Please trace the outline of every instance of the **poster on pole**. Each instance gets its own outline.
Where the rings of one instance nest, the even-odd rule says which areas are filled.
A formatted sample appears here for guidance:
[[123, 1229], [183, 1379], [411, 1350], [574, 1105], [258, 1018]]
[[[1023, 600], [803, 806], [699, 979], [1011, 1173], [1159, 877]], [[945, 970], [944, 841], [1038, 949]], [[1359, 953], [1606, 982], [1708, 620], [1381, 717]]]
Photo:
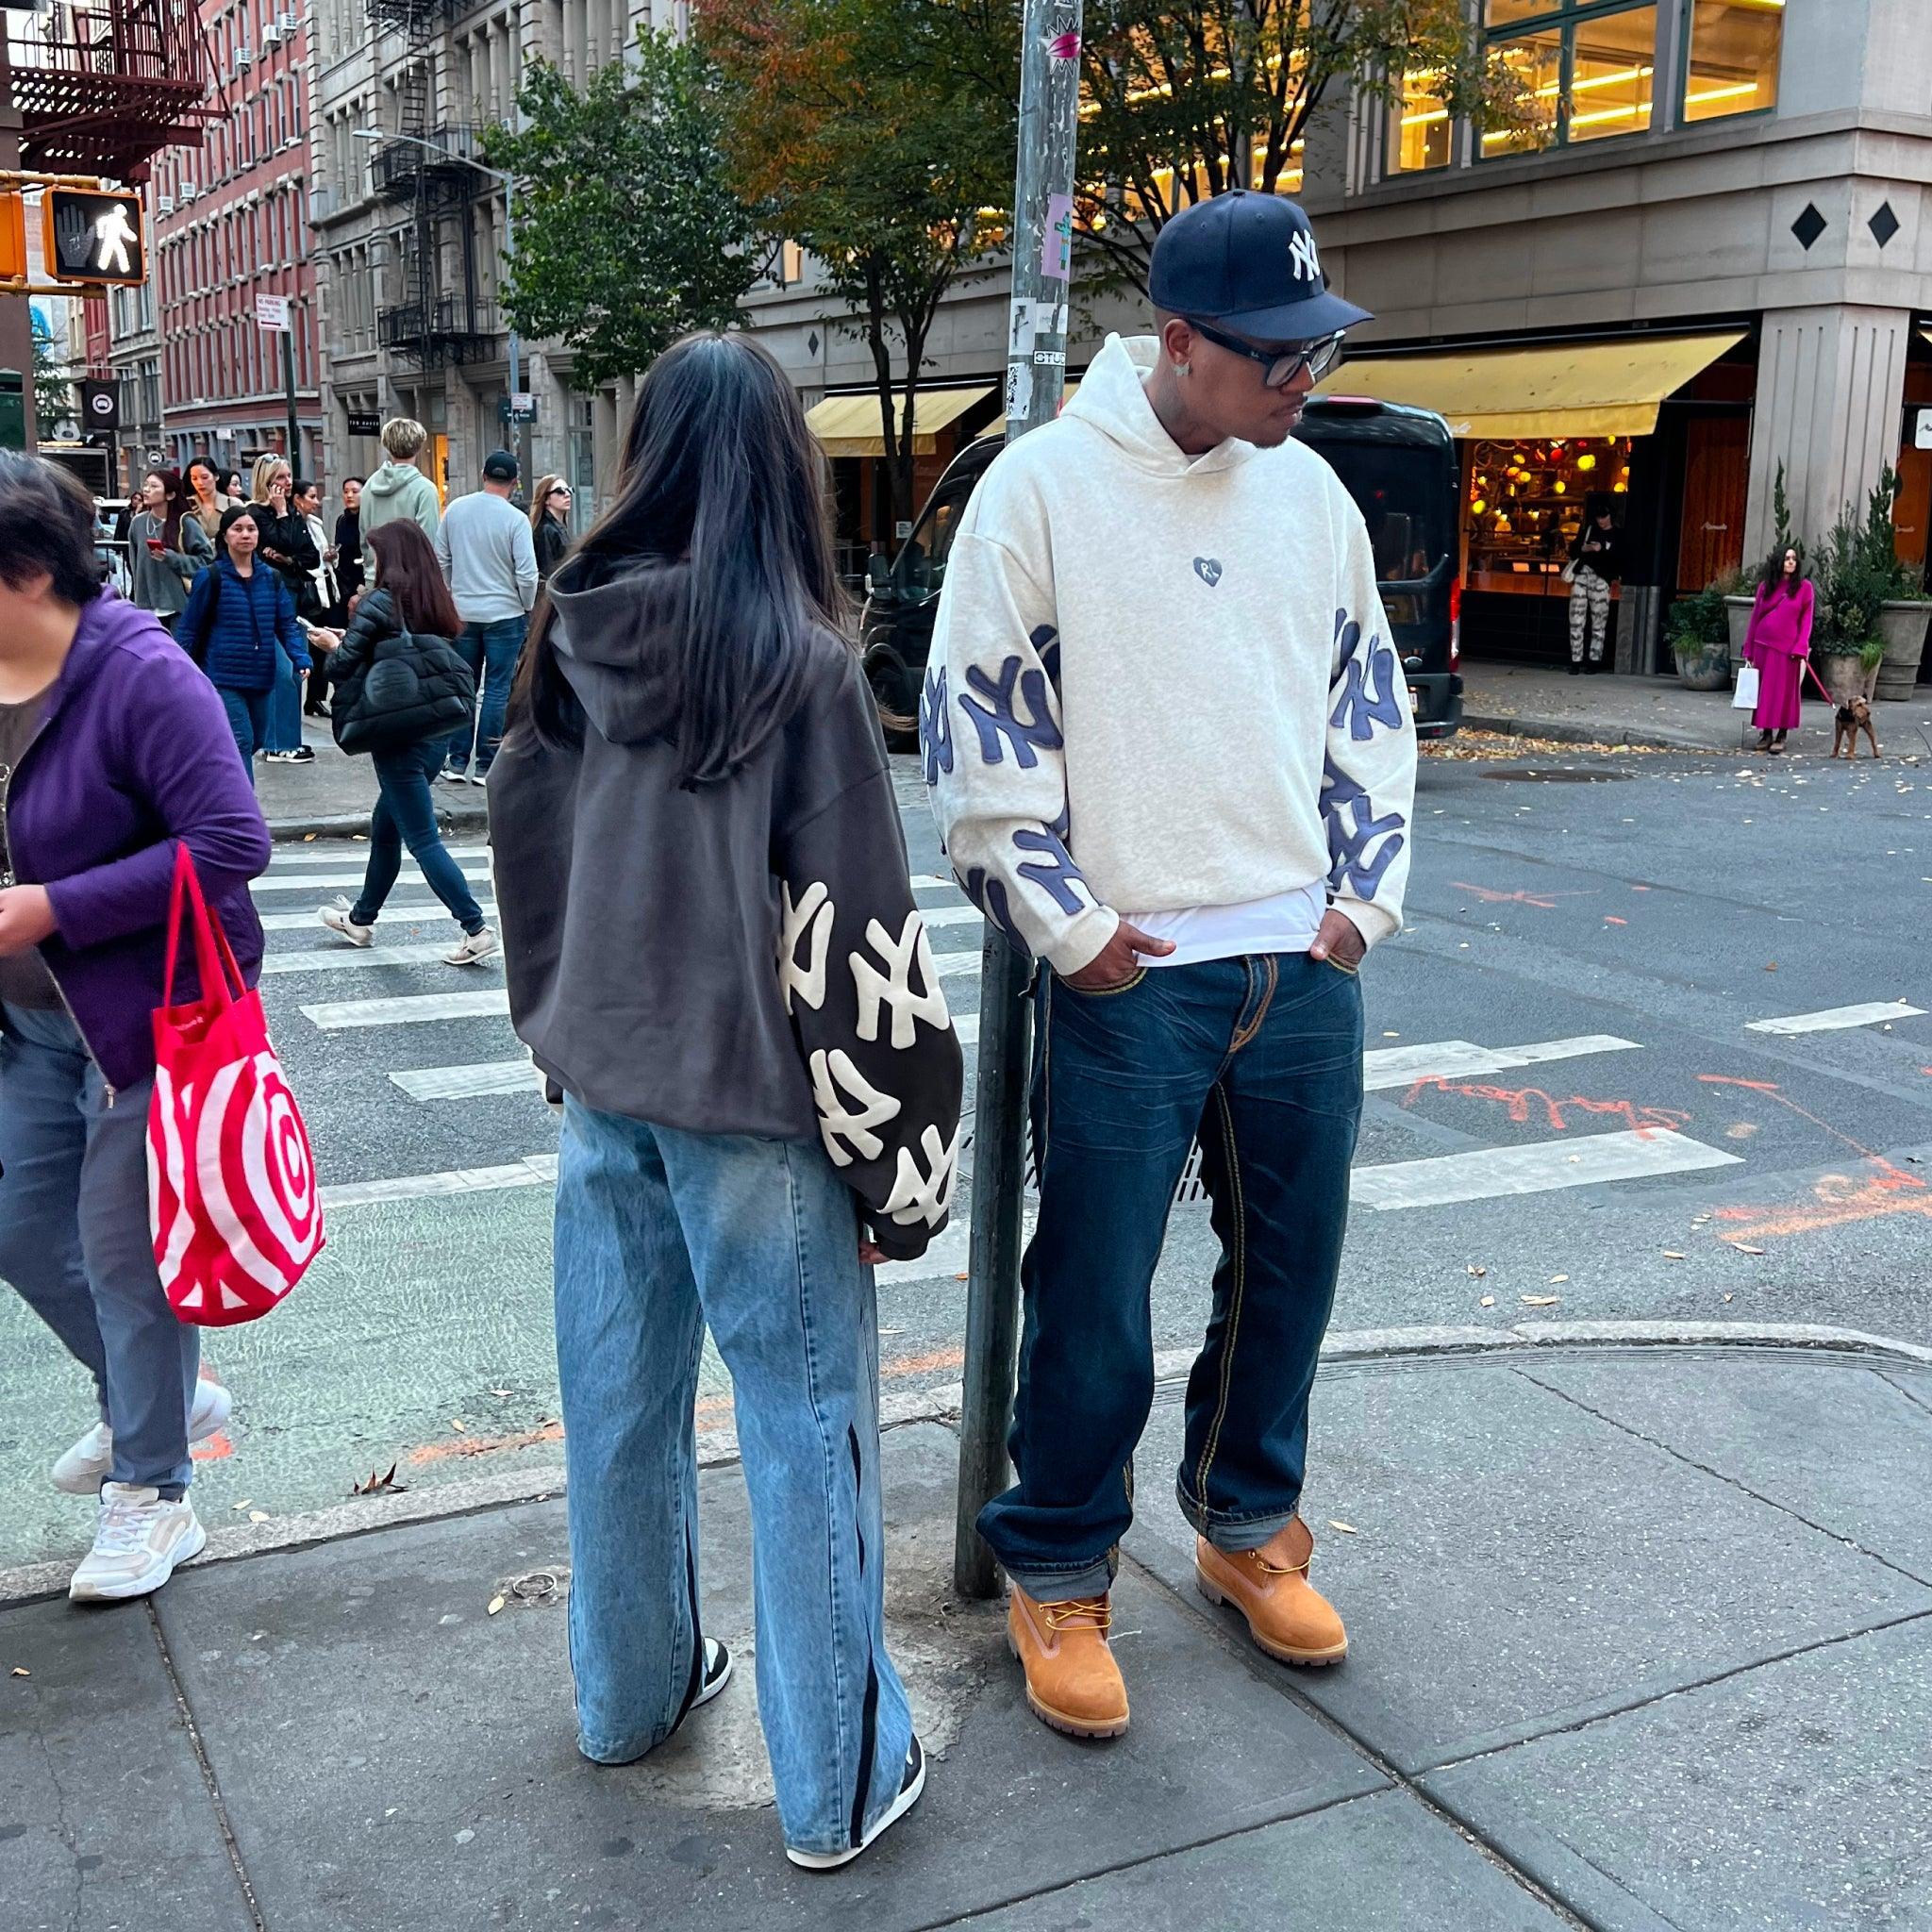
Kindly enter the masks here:
[[266, 331], [287, 332], [291, 329], [290, 298], [286, 296], [267, 294], [258, 294], [255, 299], [256, 320], [258, 327]]

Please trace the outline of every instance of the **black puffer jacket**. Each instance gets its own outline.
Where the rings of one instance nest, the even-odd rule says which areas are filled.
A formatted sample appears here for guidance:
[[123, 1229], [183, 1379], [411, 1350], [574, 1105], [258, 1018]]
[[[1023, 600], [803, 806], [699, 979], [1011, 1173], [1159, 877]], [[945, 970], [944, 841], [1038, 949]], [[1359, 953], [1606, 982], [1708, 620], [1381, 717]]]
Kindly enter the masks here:
[[399, 750], [452, 732], [467, 723], [475, 697], [475, 676], [447, 638], [406, 630], [388, 590], [378, 589], [363, 596], [341, 643], [331, 655], [329, 668], [335, 693], [331, 708], [332, 730], [340, 747], [349, 753]]

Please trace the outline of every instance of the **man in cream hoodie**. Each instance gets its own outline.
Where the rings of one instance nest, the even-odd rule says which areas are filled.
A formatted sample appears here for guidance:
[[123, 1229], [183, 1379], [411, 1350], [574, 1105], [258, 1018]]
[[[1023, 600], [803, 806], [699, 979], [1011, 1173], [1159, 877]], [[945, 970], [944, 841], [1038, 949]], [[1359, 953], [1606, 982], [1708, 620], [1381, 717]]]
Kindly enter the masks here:
[[1023, 1271], [1025, 1314], [1011, 1447], [1018, 1479], [979, 1519], [1011, 1585], [1008, 1629], [1036, 1714], [1075, 1736], [1117, 1736], [1128, 1724], [1126, 1690], [1108, 1641], [1109, 1585], [1131, 1513], [1132, 1461], [1154, 1390], [1150, 1292], [1173, 1193], [1197, 1134], [1222, 1251], [1204, 1346], [1190, 1378], [1177, 1501], [1196, 1531], [1199, 1587], [1240, 1610], [1261, 1649], [1291, 1663], [1336, 1663], [1347, 1651], [1341, 1620], [1307, 1581], [1312, 1541], [1300, 1517], [1309, 1390], [1337, 1278], [1361, 1094], [1362, 1008], [1357, 972], [1367, 947], [1397, 931], [1409, 855], [1416, 738], [1360, 513], [1323, 458], [1291, 438], [1307, 391], [1363, 312], [1327, 292], [1306, 215], [1280, 197], [1235, 192], [1197, 205], [1166, 225], [1152, 260], [1158, 336], [1109, 340], [1060, 419], [1001, 454], [973, 497], [951, 554], [920, 715], [926, 775], [954, 872], [989, 918], [1039, 960], [1033, 1117], [1041, 1206]]

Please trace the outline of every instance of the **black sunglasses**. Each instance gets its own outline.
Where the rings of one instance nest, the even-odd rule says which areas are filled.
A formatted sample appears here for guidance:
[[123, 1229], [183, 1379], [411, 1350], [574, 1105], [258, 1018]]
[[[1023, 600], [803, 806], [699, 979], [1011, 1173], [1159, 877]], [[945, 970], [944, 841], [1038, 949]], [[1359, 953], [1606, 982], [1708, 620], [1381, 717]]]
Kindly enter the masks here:
[[1265, 366], [1264, 386], [1273, 391], [1287, 388], [1305, 368], [1316, 381], [1336, 365], [1343, 341], [1343, 331], [1286, 349], [1259, 348], [1189, 317], [1189, 326], [1214, 345]]

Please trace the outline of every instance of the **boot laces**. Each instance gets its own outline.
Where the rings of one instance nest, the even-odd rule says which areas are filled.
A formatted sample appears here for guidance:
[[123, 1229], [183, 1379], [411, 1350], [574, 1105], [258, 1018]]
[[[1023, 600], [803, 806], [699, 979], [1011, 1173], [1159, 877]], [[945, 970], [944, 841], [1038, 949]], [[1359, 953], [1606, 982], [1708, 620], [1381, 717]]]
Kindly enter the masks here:
[[1109, 1602], [1106, 1595], [1054, 1603], [1042, 1606], [1045, 1624], [1050, 1630], [1058, 1631], [1072, 1627], [1092, 1627], [1103, 1633], [1109, 1632], [1112, 1619]]

